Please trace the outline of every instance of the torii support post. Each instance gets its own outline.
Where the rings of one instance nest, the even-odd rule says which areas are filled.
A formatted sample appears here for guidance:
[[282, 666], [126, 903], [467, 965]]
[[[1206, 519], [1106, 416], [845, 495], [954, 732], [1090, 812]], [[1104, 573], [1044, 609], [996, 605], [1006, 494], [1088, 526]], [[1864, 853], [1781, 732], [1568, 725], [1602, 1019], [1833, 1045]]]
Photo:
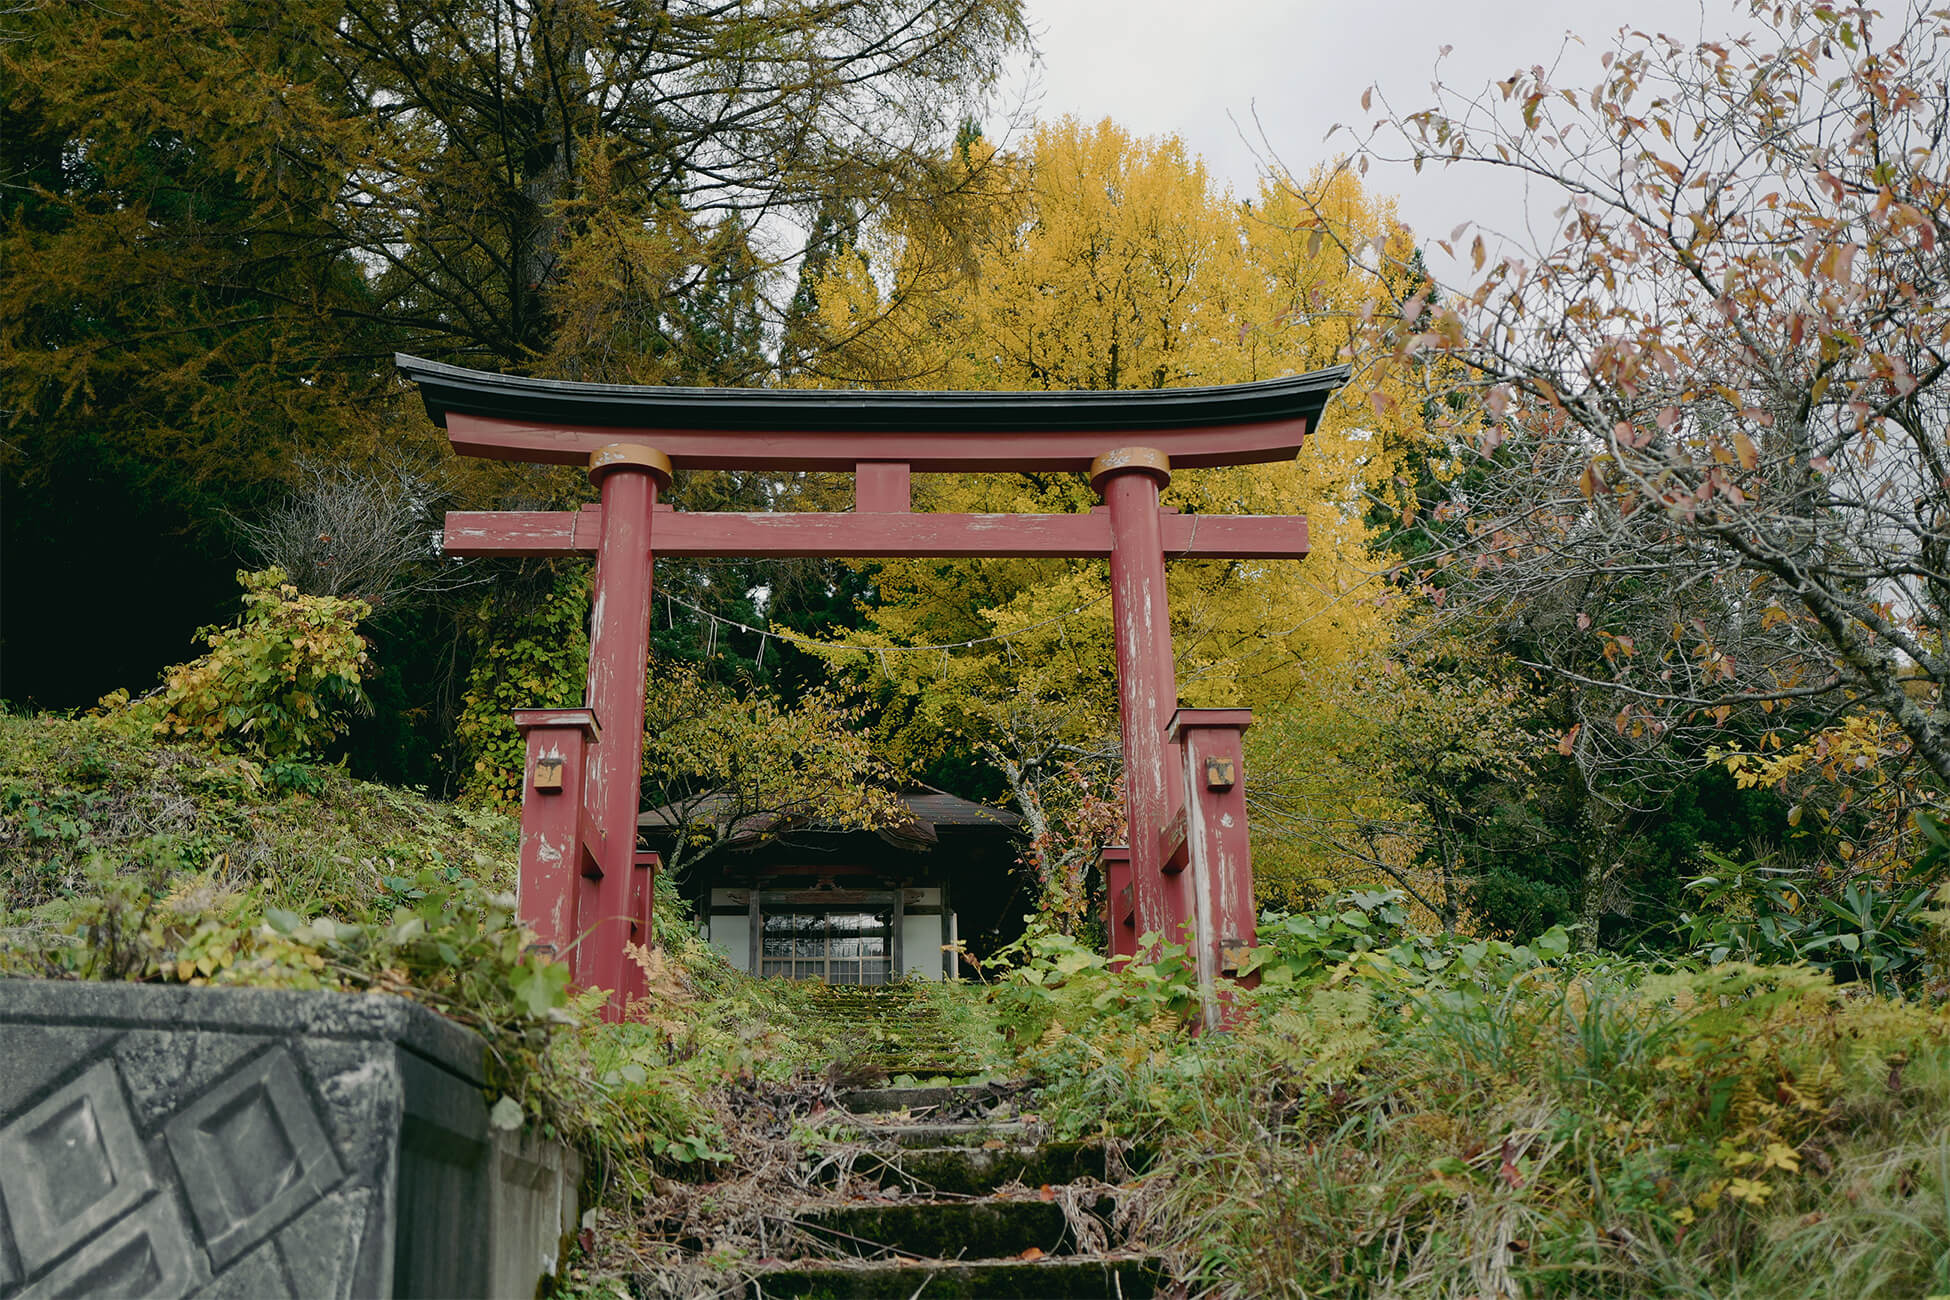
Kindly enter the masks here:
[[[655, 887], [662, 860], [657, 852], [639, 850], [634, 853], [630, 889], [629, 924], [629, 942], [648, 950], [654, 944]], [[620, 998], [624, 1005], [645, 995], [648, 989], [647, 972], [633, 961], [625, 966], [619, 986]]]
[[1256, 941], [1256, 908], [1254, 902], [1241, 738], [1252, 720], [1249, 709], [1178, 709], [1170, 721], [1166, 737], [1173, 750], [1186, 794], [1184, 809], [1184, 857], [1188, 863], [1194, 913], [1194, 951], [1204, 1002], [1204, 1024], [1210, 1030], [1223, 1024], [1227, 1011], [1217, 993], [1219, 976], [1235, 977], [1246, 952]]
[[582, 960], [576, 964], [579, 979], [616, 990], [605, 1015], [619, 1019], [628, 999], [631, 966], [625, 958], [637, 898], [654, 896], [654, 874], [642, 896], [637, 892], [635, 841], [640, 789], [653, 578], [652, 525], [659, 489], [670, 484], [671, 462], [660, 452], [639, 444], [620, 443], [604, 446], [591, 455], [589, 472], [601, 495], [602, 523], [593, 583], [587, 698], [597, 716], [614, 720], [605, 735], [591, 750], [584, 797], [595, 826], [591, 837], [600, 869], [583, 920]]
[[565, 953], [580, 931], [581, 897], [586, 872], [600, 869], [585, 839], [589, 821], [583, 805], [587, 750], [601, 737], [598, 716], [592, 709], [515, 709], [514, 722], [525, 743], [517, 906], [519, 918], [535, 933], [539, 945], [552, 952]]
[[1106, 882], [1106, 955], [1113, 960], [1134, 958], [1138, 951], [1134, 893], [1131, 876], [1131, 858], [1128, 845], [1106, 845], [1100, 852], [1100, 866]]

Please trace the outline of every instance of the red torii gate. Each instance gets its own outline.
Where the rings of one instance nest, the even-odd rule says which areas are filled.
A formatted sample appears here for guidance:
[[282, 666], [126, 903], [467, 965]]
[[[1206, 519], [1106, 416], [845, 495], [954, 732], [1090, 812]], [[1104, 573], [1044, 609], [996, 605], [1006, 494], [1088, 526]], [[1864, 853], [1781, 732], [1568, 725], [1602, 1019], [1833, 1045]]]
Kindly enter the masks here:
[[[1172, 470], [1292, 459], [1348, 368], [1234, 386], [1104, 392], [967, 392], [687, 389], [549, 381], [489, 374], [401, 355], [395, 360], [462, 455], [587, 466], [601, 503], [573, 512], [450, 512], [444, 546], [450, 555], [596, 556], [586, 708], [516, 711], [526, 741], [519, 910], [544, 942], [564, 948], [579, 937], [572, 964], [578, 982], [613, 989], [612, 1015], [642, 984], [624, 949], [634, 930], [648, 937], [655, 856], [635, 852], [654, 555], [778, 557], [1109, 557], [1126, 784], [1128, 845], [1105, 852], [1112, 954], [1133, 955], [1142, 932], [1192, 944], [1207, 989], [1256, 936], [1240, 748], [1247, 710], [1178, 709], [1164, 566], [1167, 558], [1301, 559], [1309, 550], [1304, 516], [1183, 516], [1158, 504]], [[657, 504], [674, 468], [851, 471], [857, 500], [851, 513], [688, 513]], [[1087, 472], [1105, 504], [1080, 515], [911, 514], [912, 472]]]

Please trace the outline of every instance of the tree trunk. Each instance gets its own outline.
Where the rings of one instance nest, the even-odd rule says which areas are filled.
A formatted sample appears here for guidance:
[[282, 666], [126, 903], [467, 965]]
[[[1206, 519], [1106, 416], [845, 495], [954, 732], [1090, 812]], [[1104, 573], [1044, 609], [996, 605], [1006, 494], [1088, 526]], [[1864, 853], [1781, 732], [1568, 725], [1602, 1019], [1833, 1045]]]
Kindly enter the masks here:
[[534, 54], [533, 83], [523, 89], [534, 103], [536, 120], [522, 177], [523, 221], [514, 255], [515, 333], [533, 349], [541, 349], [549, 331], [548, 290], [554, 278], [564, 236], [561, 203], [575, 194], [576, 136], [588, 116], [587, 43], [562, 0], [541, 0], [534, 13], [530, 44]]
[[1591, 792], [1587, 781], [1580, 807], [1578, 853], [1583, 869], [1578, 906], [1576, 948], [1583, 952], [1595, 952], [1600, 948], [1599, 937], [1612, 872], [1615, 868], [1613, 827], [1607, 811]]

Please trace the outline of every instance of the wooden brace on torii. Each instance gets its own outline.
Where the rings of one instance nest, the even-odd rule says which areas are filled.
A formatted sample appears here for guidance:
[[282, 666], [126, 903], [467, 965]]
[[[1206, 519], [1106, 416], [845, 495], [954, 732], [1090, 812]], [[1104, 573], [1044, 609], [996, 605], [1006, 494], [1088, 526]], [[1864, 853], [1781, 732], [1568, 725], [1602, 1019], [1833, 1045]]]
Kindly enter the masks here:
[[[585, 708], [515, 712], [525, 743], [519, 912], [542, 942], [567, 951], [578, 983], [612, 989], [612, 1017], [644, 988], [624, 945], [649, 940], [656, 857], [635, 851], [654, 556], [847, 557], [1107, 556], [1110, 568], [1129, 843], [1105, 852], [1111, 954], [1135, 956], [1140, 935], [1154, 932], [1195, 951], [1210, 1024], [1221, 1012], [1210, 991], [1256, 936], [1240, 739], [1250, 720], [1246, 709], [1178, 709], [1164, 566], [1167, 558], [1299, 559], [1309, 550], [1304, 516], [1183, 516], [1158, 503], [1172, 469], [1262, 463], [1294, 457], [1348, 368], [1228, 387], [1097, 392], [969, 392], [677, 389], [502, 377], [400, 355], [396, 360], [460, 454], [588, 467], [601, 503], [564, 512], [450, 512], [444, 544], [448, 555], [596, 556]], [[856, 508], [850, 513], [686, 513], [657, 503], [674, 469], [836, 470], [856, 475]], [[913, 472], [1087, 472], [1104, 505], [1079, 515], [911, 514], [909, 479]]]

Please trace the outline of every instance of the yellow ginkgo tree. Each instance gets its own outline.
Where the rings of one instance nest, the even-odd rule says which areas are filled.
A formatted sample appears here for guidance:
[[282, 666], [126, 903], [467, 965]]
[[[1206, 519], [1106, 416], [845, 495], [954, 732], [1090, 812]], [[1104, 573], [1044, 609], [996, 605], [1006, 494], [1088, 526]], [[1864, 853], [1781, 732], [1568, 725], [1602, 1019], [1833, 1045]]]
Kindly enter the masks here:
[[[1372, 546], [1376, 501], [1388, 502], [1406, 456], [1423, 445], [1420, 410], [1403, 375], [1348, 352], [1381, 284], [1372, 266], [1413, 265], [1411, 240], [1390, 207], [1342, 167], [1268, 179], [1250, 201], [1221, 188], [1178, 138], [1137, 139], [1114, 124], [1063, 119], [1037, 129], [1013, 156], [973, 145], [967, 164], [981, 169], [995, 214], [978, 224], [961, 274], [942, 276], [943, 249], [893, 228], [875, 232], [821, 285], [820, 309], [835, 375], [900, 374], [908, 387], [950, 389], [1134, 389], [1223, 384], [1269, 378], [1354, 360], [1357, 371], [1295, 463], [1176, 473], [1165, 500], [1183, 511], [1308, 515], [1312, 552], [1306, 561], [1174, 564], [1170, 581], [1180, 689], [1189, 704], [1307, 708], [1324, 676], [1386, 642], [1392, 616]], [[1101, 563], [1001, 559], [968, 561], [900, 560], [879, 564], [872, 623], [854, 660], [889, 683], [888, 740], [903, 757], [923, 760], [950, 749], [987, 751], [1017, 787], [1115, 753], [1114, 675], [1105, 569]], [[1097, 502], [1082, 475], [927, 476], [916, 483], [917, 509], [972, 511], [1083, 511]], [[924, 274], [937, 277], [930, 293], [911, 292]]]

